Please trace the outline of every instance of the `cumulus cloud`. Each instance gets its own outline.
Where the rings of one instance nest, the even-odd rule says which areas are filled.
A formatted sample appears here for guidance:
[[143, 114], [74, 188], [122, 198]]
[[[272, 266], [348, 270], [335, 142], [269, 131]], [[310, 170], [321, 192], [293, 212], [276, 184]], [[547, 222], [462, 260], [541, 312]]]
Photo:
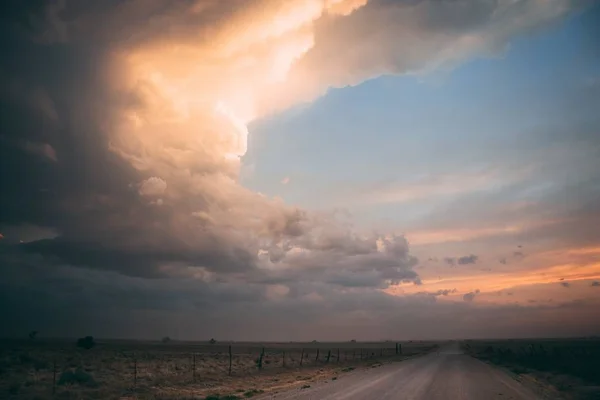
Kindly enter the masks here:
[[472, 254], [470, 255], [463, 256], [457, 257], [445, 257], [444, 259], [445, 263], [451, 266], [460, 265], [464, 265], [473, 264], [477, 263], [478, 257], [478, 256]]
[[457, 293], [457, 289], [441, 289], [434, 292], [429, 292], [425, 291], [421, 292], [418, 292], [417, 295], [423, 295], [435, 297], [442, 296], [448, 296], [452, 294]]
[[[198, 300], [213, 304], [209, 299], [240, 298], [247, 302], [289, 298], [327, 298], [329, 291], [336, 291], [329, 300], [359, 307], [365, 298], [376, 304], [392, 302], [378, 290], [406, 281], [420, 282], [406, 238], [392, 234], [364, 234], [337, 215], [306, 211], [251, 191], [240, 185], [240, 159], [247, 152], [248, 123], [301, 102], [314, 100], [329, 88], [354, 85], [377, 75], [425, 72], [443, 66], [452, 66], [472, 56], [501, 52], [512, 36], [543, 26], [567, 15], [576, 5], [570, 0], [474, 2], [330, 0], [326, 2], [251, 0], [177, 2], [144, 0], [95, 2], [65, 1], [38, 6], [29, 4], [9, 10], [15, 23], [2, 28], [1, 41], [15, 56], [2, 61], [0, 71], [14, 75], [9, 80], [29, 83], [32, 95], [26, 106], [6, 99], [8, 135], [31, 144], [28, 151], [57, 162], [57, 152], [39, 132], [50, 135], [57, 146], [61, 168], [31, 168], [29, 161], [0, 148], [3, 171], [17, 167], [28, 179], [2, 175], [1, 222], [28, 223], [52, 228], [61, 235], [20, 244], [0, 255], [8, 261], [47, 264], [60, 271], [79, 269], [83, 281], [116, 275], [146, 294], [162, 290], [149, 280], [158, 279], [189, 290], [190, 297], [198, 293], [185, 279], [196, 282], [206, 295]], [[476, 255], [444, 260], [452, 265], [476, 263]], [[176, 286], [162, 299], [177, 304]], [[202, 282], [210, 278], [219, 283], [218, 289]], [[42, 118], [31, 118], [32, 107]], [[36, 69], [48, 63], [43, 75]]]
[[466, 302], [473, 302], [475, 298], [480, 292], [478, 289], [472, 292], [469, 292], [463, 295], [463, 300]]
[[459, 257], [457, 261], [459, 265], [475, 264], [477, 262], [478, 258], [478, 256], [471, 254], [471, 255]]
[[34, 142], [28, 141], [23, 144], [23, 147], [25, 150], [49, 160], [54, 162], [58, 161], [57, 158], [56, 152], [50, 144], [46, 143]]
[[145, 196], [159, 196], [163, 194], [167, 188], [167, 183], [162, 179], [158, 177], [151, 177], [141, 182], [139, 186], [139, 191], [140, 195]]

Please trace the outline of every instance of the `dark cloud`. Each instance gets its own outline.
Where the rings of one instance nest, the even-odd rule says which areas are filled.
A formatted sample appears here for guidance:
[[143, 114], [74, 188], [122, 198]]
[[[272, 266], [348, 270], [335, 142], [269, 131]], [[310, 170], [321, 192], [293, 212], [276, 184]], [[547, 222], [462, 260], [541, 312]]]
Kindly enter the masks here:
[[600, 283], [599, 281], [595, 281], [591, 283], [591, 286], [594, 287], [600, 287]]
[[478, 289], [472, 292], [469, 292], [463, 295], [463, 300], [466, 302], [473, 302], [475, 298], [480, 292]]
[[457, 261], [459, 265], [475, 264], [477, 262], [478, 258], [478, 256], [471, 254], [471, 255], [459, 257]]
[[561, 284], [560, 285], [566, 288], [568, 288], [572, 285], [568, 282], [564, 281], [559, 283]]
[[[418, 264], [403, 236], [363, 235], [332, 215], [312, 213], [250, 191], [238, 184], [239, 164], [231, 158], [241, 131], [234, 119], [207, 106], [189, 110], [185, 124], [178, 121], [176, 107], [165, 99], [159, 85], [146, 77], [129, 77], [127, 73], [139, 47], [149, 51], [178, 42], [213, 49], [229, 43], [224, 39], [243, 17], [264, 9], [266, 2], [237, 0], [225, 2], [67, 1], [3, 2], [0, 46], [4, 55], [0, 62], [0, 229], [5, 236], [0, 245], [0, 308], [5, 316], [2, 331], [15, 334], [35, 328], [58, 336], [92, 332], [99, 335], [155, 337], [155, 330], [170, 326], [190, 328], [178, 336], [192, 337], [211, 328], [218, 336], [249, 330], [245, 337], [257, 340], [268, 331], [280, 337], [332, 328], [331, 332], [344, 333], [347, 323], [367, 335], [396, 331], [408, 321], [415, 321], [415, 334], [454, 321], [454, 332], [460, 332], [466, 305], [450, 305], [434, 309], [430, 299], [393, 297], [378, 290], [402, 282], [422, 283], [414, 268]], [[427, 1], [410, 4], [372, 1], [364, 11], [348, 18], [327, 18], [316, 23], [315, 46], [291, 74], [315, 93], [384, 73], [403, 73], [446, 61], [437, 57], [463, 36], [489, 31], [489, 41], [462, 56], [502, 48], [510, 36], [547, 23], [525, 6], [506, 9], [507, 20], [495, 20], [496, 4], [475, 3], [470, 7]], [[501, 28], [503, 23], [521, 12], [526, 10], [525, 27]], [[476, 263], [477, 255], [444, 259], [450, 265]], [[220, 65], [218, 78], [205, 81], [229, 82]], [[144, 119], [143, 135], [130, 127]], [[386, 40], [410, 36], [420, 42]], [[479, 291], [464, 294], [465, 301], [472, 301]], [[421, 35], [399, 35], [408, 27]], [[433, 297], [450, 295], [456, 291], [440, 290]], [[372, 47], [372, 42], [391, 44], [391, 48]], [[314, 76], [303, 76], [309, 70], [316, 71]]]
[[444, 258], [444, 262], [450, 266], [461, 265], [475, 264], [478, 260], [478, 256], [472, 254], [470, 255], [458, 257], [446, 257]]
[[444, 260], [445, 263], [451, 266], [454, 266], [456, 263], [456, 258], [452, 257], [445, 257]]

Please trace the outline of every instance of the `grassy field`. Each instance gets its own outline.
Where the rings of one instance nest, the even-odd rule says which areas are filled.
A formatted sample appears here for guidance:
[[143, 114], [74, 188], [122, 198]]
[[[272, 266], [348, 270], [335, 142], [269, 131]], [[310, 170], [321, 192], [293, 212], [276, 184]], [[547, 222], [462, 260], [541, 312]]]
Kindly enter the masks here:
[[[247, 398], [266, 391], [275, 391], [302, 385], [309, 385], [312, 380], [334, 379], [336, 375], [360, 367], [377, 365], [380, 361], [399, 360], [430, 351], [437, 346], [432, 342], [401, 342], [401, 355], [396, 354], [396, 342], [364, 343], [258, 343], [152, 342], [99, 341], [94, 348], [87, 350], [78, 348], [73, 341], [5, 341], [0, 343], [0, 398], [37, 399], [53, 398], [66, 399], [82, 399], [127, 398], [158, 399], [191, 398], [198, 399], [234, 396], [229, 398]], [[263, 353], [261, 369], [259, 365], [261, 353]]]
[[505, 367], [525, 379], [535, 380], [549, 385], [556, 389], [563, 397], [575, 399], [600, 399], [600, 339], [552, 339], [480, 341], [465, 341], [462, 348], [470, 354], [480, 359]]

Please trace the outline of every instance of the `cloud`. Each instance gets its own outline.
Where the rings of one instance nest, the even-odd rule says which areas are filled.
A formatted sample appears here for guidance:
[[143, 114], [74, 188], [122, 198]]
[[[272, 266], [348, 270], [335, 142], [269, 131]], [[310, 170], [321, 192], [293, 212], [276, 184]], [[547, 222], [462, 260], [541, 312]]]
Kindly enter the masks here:
[[595, 281], [591, 283], [591, 286], [594, 287], [600, 287], [600, 283], [599, 281]]
[[507, 265], [507, 261], [505, 257], [501, 257], [498, 261], [500, 263], [505, 265], [506, 263]]
[[459, 257], [457, 261], [459, 265], [475, 264], [477, 262], [478, 258], [478, 256], [471, 254], [471, 255]]
[[27, 141], [21, 145], [26, 151], [44, 158], [50, 161], [57, 162], [57, 157], [56, 152], [52, 146], [46, 143], [45, 143]]
[[[0, 40], [9, 57], [1, 61], [0, 72], [27, 95], [17, 102], [10, 93], [1, 92], [4, 115], [2, 137], [24, 144], [31, 158], [0, 148], [1, 175], [0, 223], [46, 227], [59, 235], [2, 247], [2, 275], [13, 276], [3, 310], [21, 296], [13, 288], [24, 287], [43, 304], [25, 304], [31, 315], [65, 317], [56, 312], [65, 304], [72, 309], [92, 304], [98, 315], [124, 306], [131, 315], [140, 310], [170, 311], [161, 321], [167, 321], [178, 310], [202, 313], [220, 322], [221, 333], [229, 331], [217, 312], [246, 310], [248, 316], [301, 315], [306, 305], [307, 321], [327, 321], [336, 312], [392, 310], [399, 304], [409, 310], [413, 303], [388, 296], [380, 290], [402, 282], [421, 282], [414, 269], [418, 262], [403, 236], [385, 233], [365, 234], [337, 215], [300, 209], [252, 191], [240, 185], [240, 158], [246, 154], [249, 123], [299, 103], [316, 99], [330, 88], [353, 85], [383, 74], [423, 73], [436, 68], [452, 66], [474, 56], [500, 53], [512, 37], [561, 19], [574, 8], [570, 0], [466, 3], [429, 1], [405, 2], [347, 0], [325, 2], [252, 0], [179, 2], [134, 0], [124, 3], [112, 0], [104, 2], [69, 1], [24, 5], [7, 10], [14, 23], [3, 25]], [[33, 161], [40, 158], [56, 162], [57, 169]], [[85, 312], [78, 312], [78, 324], [86, 326]], [[119, 312], [122, 324], [132, 318]]]
[[290, 182], [290, 178], [289, 177], [285, 177], [281, 180], [281, 184], [286, 185]]
[[475, 264], [478, 260], [478, 256], [472, 254], [470, 255], [458, 257], [445, 257], [444, 260], [445, 263], [451, 266], [455, 266], [456, 264], [461, 265]]
[[475, 298], [480, 292], [478, 289], [472, 292], [469, 292], [463, 295], [463, 300], [466, 302], [473, 302]]
[[140, 195], [145, 196], [158, 196], [163, 195], [167, 188], [167, 183], [163, 179], [156, 177], [151, 177], [141, 182], [139, 186], [139, 191]]
[[516, 258], [524, 258], [525, 256], [525, 254], [524, 253], [520, 251], [517, 251], [513, 253], [513, 257]]
[[568, 288], [572, 285], [568, 282], [564, 281], [559, 283], [561, 284], [560, 285], [566, 288]]

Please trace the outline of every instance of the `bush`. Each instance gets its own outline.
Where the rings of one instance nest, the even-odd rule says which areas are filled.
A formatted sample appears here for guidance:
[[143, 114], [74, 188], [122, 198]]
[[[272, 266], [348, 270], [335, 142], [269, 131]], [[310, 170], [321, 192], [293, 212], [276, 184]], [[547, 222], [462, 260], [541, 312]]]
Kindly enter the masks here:
[[11, 395], [15, 395], [19, 394], [20, 388], [21, 388], [21, 384], [18, 382], [14, 382], [10, 384], [8, 390]]
[[83, 338], [79, 338], [77, 342], [77, 346], [86, 349], [90, 349], [95, 346], [95, 342], [93, 337], [91, 336], [87, 336]]
[[171, 341], [170, 337], [166, 336], [162, 338], [161, 342], [165, 344], [170, 342]]
[[58, 381], [58, 385], [64, 385], [68, 384], [75, 385], [73, 384], [83, 385], [91, 387], [96, 387], [98, 384], [94, 379], [92, 375], [86, 372], [82, 368], [78, 368], [75, 370], [67, 370], [62, 373]]

